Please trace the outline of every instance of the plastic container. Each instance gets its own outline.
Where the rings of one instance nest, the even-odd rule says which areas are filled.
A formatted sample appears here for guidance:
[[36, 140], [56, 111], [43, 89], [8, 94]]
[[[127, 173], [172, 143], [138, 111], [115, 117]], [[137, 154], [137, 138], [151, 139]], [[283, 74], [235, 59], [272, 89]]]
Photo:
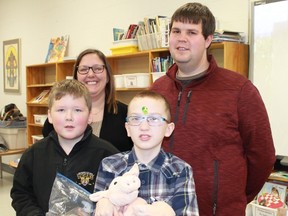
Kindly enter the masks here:
[[112, 51], [112, 55], [116, 55], [130, 53], [138, 52], [138, 40], [136, 39], [124, 39], [126, 40], [122, 40], [114, 41], [113, 44], [112, 48], [110, 50]]
[[43, 139], [43, 135], [34, 135], [30, 136], [32, 137], [32, 142], [33, 144], [38, 141], [42, 139]]
[[43, 125], [45, 122], [48, 116], [49, 115], [42, 114], [44, 115], [40, 114], [42, 115], [38, 114], [34, 114], [34, 123], [36, 124]]
[[150, 75], [147, 73], [135, 73], [131, 74], [126, 74], [124, 75], [125, 79], [125, 87], [128, 88], [146, 88], [150, 86]]
[[125, 88], [124, 75], [114, 75], [115, 88]]
[[125, 39], [123, 40], [113, 41], [113, 48], [116, 47], [131, 46], [138, 46], [138, 40], [136, 39]]
[[5, 141], [9, 149], [14, 149], [27, 148], [27, 147], [26, 128], [0, 128], [0, 135]]
[[252, 209], [252, 216], [277, 216], [277, 209], [275, 209], [259, 205], [255, 203], [255, 201], [252, 202], [247, 205], [251, 205]]
[[153, 33], [149, 34], [141, 35], [137, 36], [138, 39], [138, 43], [139, 49], [141, 51], [155, 49], [159, 48], [168, 47], [168, 45], [169, 44], [162, 42], [166, 40], [166, 42], [168, 37], [169, 39], [169, 34], [167, 33], [161, 34], [163, 33]]
[[112, 47], [110, 50], [112, 51], [112, 55], [116, 55], [125, 54], [138, 52], [138, 46], [134, 46], [132, 45], [130, 46], [126, 46]]
[[152, 72], [152, 81], [154, 82], [159, 78], [165, 75], [167, 73], [165, 72]]

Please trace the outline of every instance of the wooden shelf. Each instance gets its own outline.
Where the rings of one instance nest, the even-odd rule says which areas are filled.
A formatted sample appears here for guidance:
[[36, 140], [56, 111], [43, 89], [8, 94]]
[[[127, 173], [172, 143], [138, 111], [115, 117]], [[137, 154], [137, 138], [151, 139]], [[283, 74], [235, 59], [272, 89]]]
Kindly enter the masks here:
[[[32, 99], [39, 95], [44, 90], [50, 89], [53, 83], [65, 79], [67, 75], [72, 77], [73, 67], [76, 60], [69, 60], [66, 61], [55, 63], [40, 64], [30, 65], [26, 67], [26, 81], [27, 85], [26, 88], [27, 96], [26, 100], [27, 108], [27, 142], [29, 146], [32, 145], [32, 135], [37, 135], [42, 134], [42, 126], [34, 124], [34, 114], [47, 114], [47, 103], [31, 103]], [[156, 57], [166, 57], [170, 55], [169, 49], [166, 48], [158, 49], [133, 53], [106, 56], [114, 75], [134, 73], [147, 73], [150, 77], [150, 86], [152, 83], [152, 59]], [[212, 43], [208, 52], [213, 54], [219, 66], [235, 71], [248, 78], [248, 45], [231, 42], [222, 42], [220, 43]], [[129, 103], [132, 98], [137, 92], [149, 89], [147, 88], [120, 88], [115, 90], [117, 99], [127, 104]]]
[[219, 66], [239, 73], [247, 78], [248, 78], [249, 64], [248, 66], [249, 56], [249, 49], [248, 45], [242, 43], [228, 42], [221, 42], [217, 43], [212, 43], [209, 49], [209, 53], [213, 54]]
[[62, 80], [66, 78], [66, 76], [72, 76], [73, 68], [75, 61], [74, 60], [70, 61], [67, 61], [54, 63], [50, 63], [30, 65], [26, 67], [26, 85], [27, 83], [26, 89], [27, 97], [26, 95], [27, 115], [27, 140], [28, 146], [32, 146], [32, 135], [37, 135], [42, 134], [42, 126], [34, 123], [34, 114], [47, 114], [48, 106], [47, 102], [33, 103], [33, 99], [39, 95], [42, 91], [46, 90], [50, 90], [54, 83], [58, 81]]
[[3, 173], [1, 172], [6, 171], [12, 174], [14, 173], [14, 172], [13, 168], [12, 170], [10, 169], [6, 169], [7, 165], [8, 166], [7, 164], [3, 164], [2, 161], [2, 157], [5, 156], [11, 155], [22, 154], [26, 149], [27, 148], [23, 148], [19, 149], [12, 149], [7, 151], [1, 152], [0, 153], [0, 178], [2, 178]]

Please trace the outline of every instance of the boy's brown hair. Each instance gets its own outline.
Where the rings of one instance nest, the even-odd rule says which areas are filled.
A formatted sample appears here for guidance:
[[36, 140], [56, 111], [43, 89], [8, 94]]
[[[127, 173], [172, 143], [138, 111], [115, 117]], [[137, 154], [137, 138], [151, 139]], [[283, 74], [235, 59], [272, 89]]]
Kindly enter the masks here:
[[62, 80], [62, 81], [55, 83], [52, 88], [48, 98], [48, 108], [51, 109], [53, 105], [54, 101], [59, 100], [64, 96], [68, 95], [72, 95], [75, 98], [79, 98], [83, 97], [85, 101], [89, 111], [90, 113], [92, 106], [92, 101], [90, 93], [86, 86], [82, 83], [76, 80]]
[[197, 24], [202, 23], [202, 34], [206, 40], [209, 35], [213, 35], [215, 31], [215, 18], [211, 11], [210, 12], [209, 8], [199, 3], [194, 2], [192, 3], [187, 3], [177, 9], [174, 13], [171, 19], [170, 27], [170, 31], [173, 24], [173, 22], [177, 22], [190, 23]]

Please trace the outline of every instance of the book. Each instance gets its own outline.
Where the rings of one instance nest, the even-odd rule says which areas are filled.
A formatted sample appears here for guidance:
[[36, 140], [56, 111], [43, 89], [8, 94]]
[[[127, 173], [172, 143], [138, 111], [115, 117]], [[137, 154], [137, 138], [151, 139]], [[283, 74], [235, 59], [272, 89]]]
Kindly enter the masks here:
[[77, 58], [73, 56], [64, 56], [63, 58], [63, 62], [64, 61], [76, 60]]
[[124, 32], [124, 29], [117, 28], [113, 28], [113, 37], [114, 41], [117, 41], [121, 39], [122, 38], [121, 35], [123, 36]]
[[134, 37], [136, 33], [134, 32], [137, 30], [137, 26], [139, 25], [136, 24], [130, 24], [126, 33], [125, 38], [126, 39], [133, 39], [133, 35], [134, 33]]
[[286, 200], [287, 186], [282, 185], [270, 182], [265, 182], [265, 183], [260, 192], [258, 193], [257, 198], [257, 204], [261, 205], [262, 206], [273, 208], [278, 208], [283, 207]]
[[69, 36], [67, 35], [64, 36], [56, 37], [51, 38], [49, 45], [48, 50], [45, 61], [46, 63], [53, 62], [57, 62], [62, 61], [66, 51], [68, 43]]
[[273, 172], [270, 174], [269, 179], [274, 180], [282, 181], [284, 182], [288, 182], [288, 172], [282, 171], [277, 171]]
[[32, 99], [31, 103], [42, 103], [47, 102], [48, 97], [50, 90], [43, 90], [39, 95]]
[[241, 32], [231, 31], [225, 30], [221, 30], [217, 29], [219, 30], [215, 30], [213, 37], [213, 41], [211, 42], [218, 42], [227, 41], [243, 43], [245, 42], [245, 37], [241, 35]]
[[170, 18], [166, 16], [162, 16], [158, 15], [155, 19], [156, 19], [157, 32], [161, 34], [161, 47], [168, 47], [169, 45], [169, 40]]

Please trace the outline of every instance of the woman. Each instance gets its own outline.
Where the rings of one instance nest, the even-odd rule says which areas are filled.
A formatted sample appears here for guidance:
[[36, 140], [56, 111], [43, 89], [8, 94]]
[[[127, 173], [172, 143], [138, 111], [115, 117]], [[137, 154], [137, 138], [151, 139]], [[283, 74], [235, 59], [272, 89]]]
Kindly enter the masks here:
[[[125, 128], [125, 119], [127, 115], [127, 105], [116, 100], [114, 81], [111, 68], [105, 56], [101, 51], [94, 49], [87, 49], [80, 53], [75, 63], [73, 71], [73, 78], [85, 84], [91, 94], [93, 102], [92, 105], [92, 109], [93, 119], [91, 125], [93, 129], [93, 133], [97, 136], [110, 142], [120, 151], [124, 151], [131, 150], [133, 144], [131, 140], [127, 135]], [[53, 125], [46, 120], [42, 132], [44, 137], [48, 136], [53, 129]]]

